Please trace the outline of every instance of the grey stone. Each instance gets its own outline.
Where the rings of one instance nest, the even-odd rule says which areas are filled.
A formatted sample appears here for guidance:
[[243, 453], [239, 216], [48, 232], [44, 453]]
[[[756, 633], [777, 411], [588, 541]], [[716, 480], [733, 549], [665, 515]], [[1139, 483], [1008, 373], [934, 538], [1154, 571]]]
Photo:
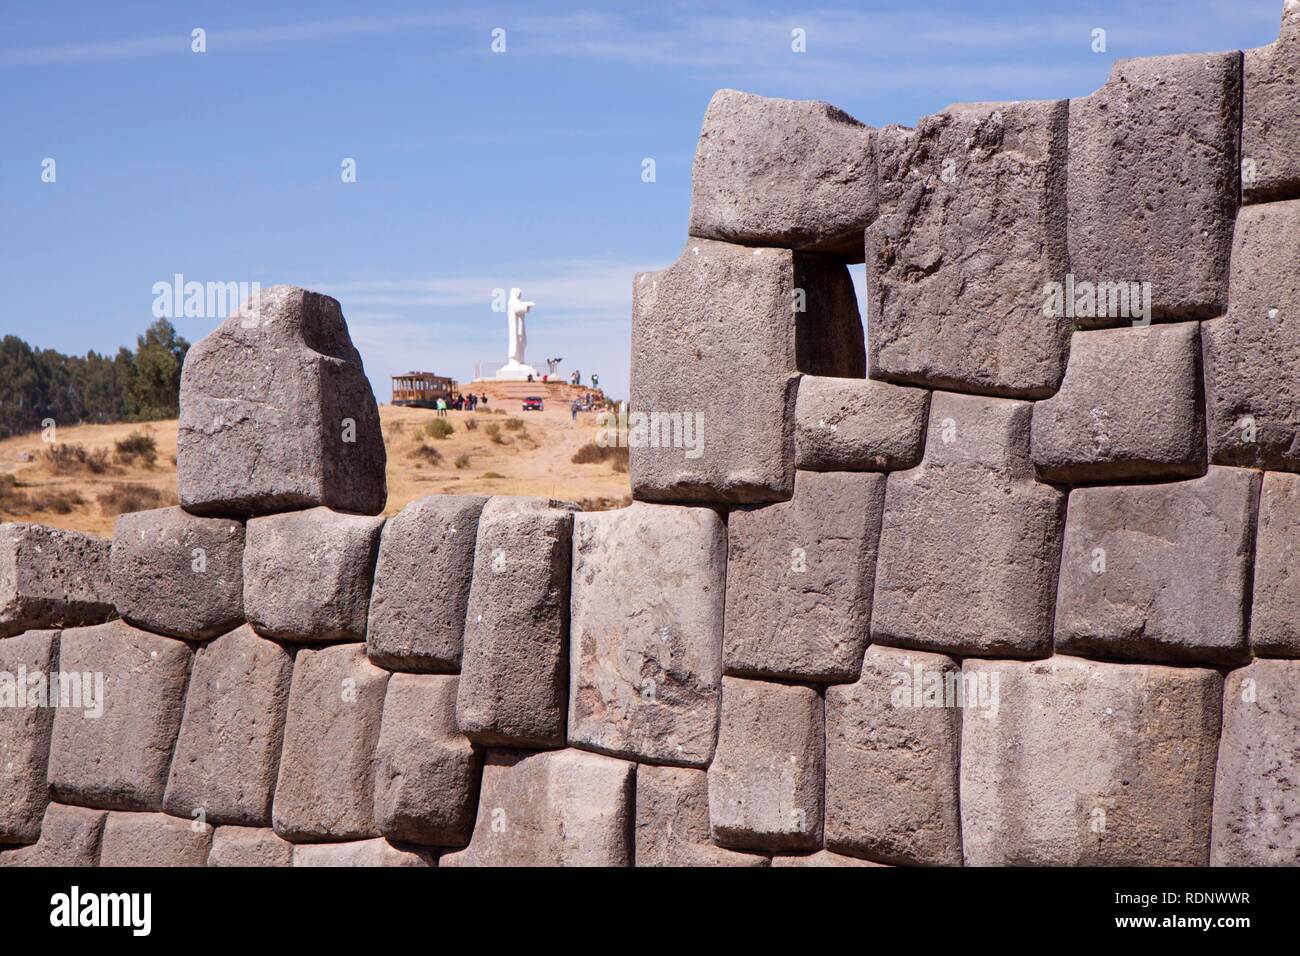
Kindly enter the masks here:
[[1149, 661], [1225, 664], [1248, 658], [1246, 635], [1255, 509], [1259, 491], [1259, 475], [1249, 470], [1215, 467], [1203, 478], [1171, 483], [1077, 489], [1071, 492], [1056, 611], [1055, 646], [1060, 652]]
[[723, 659], [726, 674], [818, 681], [852, 681], [857, 675], [868, 636], [877, 545], [885, 499], [885, 476], [877, 474], [798, 472], [792, 501], [733, 511], [728, 522], [727, 588]]
[[177, 458], [177, 476], [181, 505], [192, 514], [246, 516], [323, 506], [366, 514], [378, 514], [386, 502], [386, 456], [376, 401], [336, 299], [290, 286], [277, 286], [257, 291], [212, 332], [188, 350], [182, 370]]
[[1300, 657], [1300, 596], [1297, 592], [1297, 572], [1300, 568], [1300, 476], [1277, 472], [1268, 472], [1263, 476], [1258, 518], [1253, 575], [1253, 596], [1250, 618], [1250, 642], [1255, 655], [1273, 657]]
[[1300, 85], [1297, 81], [1297, 72], [1300, 67], [1300, 1], [1285, 0], [1279, 39], [1269, 45], [1244, 52], [1244, 92], [1242, 129], [1243, 201], [1253, 203], [1300, 197], [1300, 158], [1295, 145], [1300, 138]]
[[0, 641], [0, 844], [14, 843], [21, 844], [35, 843], [39, 839], [49, 797], [46, 776], [54, 713], [47, 692], [49, 676], [57, 669], [59, 631], [31, 631]]
[[404, 847], [395, 845], [381, 838], [360, 841], [296, 846], [293, 855], [293, 866], [298, 867], [431, 867], [435, 865], [435, 858], [431, 852], [421, 847]]
[[921, 460], [930, 395], [928, 391], [864, 379], [803, 376], [799, 384], [796, 405], [796, 464], [799, 469], [818, 471], [887, 471], [915, 467]]
[[220, 826], [215, 830], [207, 862], [208, 867], [288, 867], [293, 865], [294, 845], [284, 840], [268, 828], [233, 826]]
[[727, 560], [726, 526], [712, 509], [636, 503], [619, 510], [574, 516], [568, 743], [572, 745], [645, 762], [706, 766], [714, 754], [722, 668], [722, 638]]
[[104, 826], [108, 812], [50, 802], [45, 812], [39, 840], [32, 845], [0, 851], [0, 867], [88, 868], [97, 865]]
[[109, 812], [103, 833], [99, 865], [107, 867], [205, 867], [213, 836], [213, 827], [198, 822], [158, 813], [115, 812]]
[[636, 772], [636, 866], [641, 867], [759, 867], [767, 864], [767, 858], [761, 855], [734, 851], [713, 845], [710, 838], [707, 772], [699, 769], [641, 765]]
[[835, 867], [882, 867], [886, 865], [875, 862], [843, 855], [826, 850], [821, 850], [810, 854], [788, 855], [775, 855], [771, 860], [771, 867], [810, 867], [814, 868]]
[[21, 522], [0, 524], [0, 639], [30, 630], [95, 624], [109, 619], [114, 615], [110, 582], [110, 541], [85, 534]]

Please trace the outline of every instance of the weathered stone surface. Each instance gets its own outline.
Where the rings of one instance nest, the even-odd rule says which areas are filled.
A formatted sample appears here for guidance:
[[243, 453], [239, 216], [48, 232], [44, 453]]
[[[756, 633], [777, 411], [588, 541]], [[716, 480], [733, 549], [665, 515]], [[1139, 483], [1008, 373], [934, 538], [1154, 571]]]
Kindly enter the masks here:
[[793, 500], [730, 513], [727, 530], [729, 544], [723, 661], [726, 674], [826, 681], [850, 681], [857, 676], [868, 635], [877, 544], [885, 498], [885, 476], [876, 474], [798, 472]]
[[1214, 467], [1202, 478], [1172, 483], [1076, 489], [1071, 493], [1057, 600], [1055, 646], [1061, 652], [1114, 658], [1173, 662], [1230, 663], [1247, 658], [1246, 633], [1255, 508], [1259, 491], [1259, 475], [1251, 470]]
[[487, 498], [480, 496], [429, 495], [412, 502], [386, 522], [382, 533], [369, 609], [367, 648], [371, 661], [388, 669], [427, 672], [456, 672], [460, 665], [467, 602], [471, 585], [478, 520]]
[[1232, 257], [1232, 274], [1228, 310], [1222, 318], [1203, 323], [1203, 338], [1209, 447], [1212, 462], [1300, 473], [1300, 336], [1295, 331], [1296, 303], [1300, 301], [1300, 272], [1295, 265], [1300, 259], [1300, 199], [1242, 208], [1237, 218]]
[[638, 274], [634, 283], [632, 368], [629, 424], [630, 466], [634, 499], [688, 503], [759, 502], [789, 498], [793, 481], [793, 419], [798, 373], [862, 378], [865, 371], [863, 333], [851, 279], [843, 262], [825, 256], [691, 239], [674, 265], [662, 272]]
[[814, 688], [725, 677], [717, 754], [708, 771], [710, 825], [714, 842], [738, 849], [769, 850], [817, 849], [822, 846], [824, 725], [822, 699]]
[[485, 759], [477, 820], [468, 848], [441, 857], [439, 866], [626, 866], [632, 864], [636, 764], [609, 757], [571, 749], [547, 752], [489, 751]]
[[1214, 794], [1211, 864], [1231, 866], [1300, 866], [1300, 830], [1294, 823], [1300, 816], [1300, 661], [1257, 660], [1228, 674], [1225, 687], [1222, 738], [1219, 745]]
[[[1241, 55], [1240, 51], [1120, 60], [1114, 64], [1109, 81], [1095, 93], [1069, 102], [1068, 201], [1070, 270], [1077, 283], [1150, 282], [1151, 316], [1157, 319], [1209, 318], [1221, 314], [1228, 299], [1227, 272], [1239, 183], [1238, 152], [1241, 116]], [[1116, 317], [1078, 318], [1082, 325], [1115, 324]]]
[[66, 688], [70, 706], [60, 706], [55, 713], [48, 772], [52, 796], [62, 802], [113, 810], [160, 810], [173, 747], [180, 727], [192, 650], [184, 642], [143, 632], [119, 620], [102, 625], [64, 630], [60, 638], [59, 669], [65, 675], [76, 673], [80, 678]]
[[99, 865], [107, 867], [205, 867], [213, 836], [213, 828], [205, 824], [160, 813], [115, 812], [109, 812], [103, 834]]
[[269, 826], [293, 667], [292, 654], [279, 644], [259, 638], [247, 624], [197, 649], [163, 808], [173, 815], [187, 818], [200, 809], [209, 823]]
[[1065, 190], [1067, 103], [1062, 100], [1028, 102], [960, 104], [921, 120], [916, 130], [890, 126], [878, 132], [880, 215], [866, 232], [870, 293], [869, 358], [871, 378], [978, 393], [1039, 398], [1055, 392], [1064, 371], [1068, 336], [1066, 319], [1044, 313], [1044, 287], [1066, 273]]
[[491, 498], [481, 513], [476, 541], [473, 578], [467, 605], [461, 676], [457, 699], [457, 726], [471, 739], [486, 746], [563, 746], [565, 736], [567, 637], [569, 613], [572, 505], [542, 499], [504, 496]]
[[288, 867], [293, 865], [294, 845], [284, 840], [267, 827], [220, 826], [215, 830], [207, 862], [208, 867]]
[[826, 689], [826, 756], [825, 835], [827, 848], [887, 863], [913, 865], [960, 865], [962, 861], [958, 781], [962, 707], [966, 709], [965, 720], [985, 719], [978, 699], [957, 696], [961, 678], [960, 663], [943, 655], [871, 646], [864, 656], [861, 678], [854, 684]]
[[1195, 322], [1080, 332], [1073, 334], [1068, 368], [1060, 392], [1034, 407], [1031, 432], [1031, 454], [1041, 480], [1066, 483], [1108, 482], [1150, 478], [1186, 478], [1206, 473], [1205, 429], [1202, 396], [1199, 328]]
[[375, 763], [375, 826], [391, 841], [444, 846], [465, 845], [473, 824], [481, 757], [455, 725], [457, 676], [397, 673], [388, 682]]
[[109, 619], [113, 614], [110, 580], [110, 541], [77, 532], [61, 530], [24, 522], [0, 523], [0, 638], [36, 629], [92, 624]]
[[699, 769], [641, 765], [636, 771], [636, 866], [641, 867], [704, 867], [727, 866], [753, 867], [767, 865], [767, 857], [729, 850], [710, 843], [708, 773]]
[[353, 644], [299, 651], [295, 663], [272, 815], [275, 832], [294, 842], [363, 839], [378, 835], [374, 820], [373, 767], [389, 673], [368, 663], [363, 646]]
[[930, 395], [928, 391], [864, 379], [803, 376], [799, 384], [796, 405], [796, 464], [799, 469], [818, 471], [886, 471], [915, 467], [921, 460]]
[[714, 753], [722, 669], [722, 637], [727, 567], [727, 528], [712, 509], [636, 503], [625, 509], [574, 516], [568, 743], [572, 745], [652, 763], [707, 766]]
[[1132, 866], [1206, 865], [1209, 858], [1210, 816], [1223, 679], [1215, 670], [1155, 665], [1103, 663], [1059, 656], [1042, 661], [1026, 662], [967, 659], [963, 664], [967, 680], [997, 681], [998, 710], [964, 717], [962, 728], [960, 795], [966, 865], [1087, 865]]
[[248, 521], [243, 570], [245, 614], [255, 629], [264, 636], [302, 643], [365, 641], [370, 595], [383, 519], [335, 512], [325, 507], [255, 519]]
[[1300, 138], [1300, 83], [1296, 80], [1300, 65], [1300, 1], [1285, 0], [1279, 39], [1269, 45], [1244, 52], [1244, 91], [1241, 151], [1243, 164], [1243, 201], [1253, 203], [1300, 197], [1300, 155], [1295, 147]]
[[724, 88], [713, 95], [706, 112], [693, 167], [689, 235], [744, 244], [834, 253], [856, 263], [863, 260], [862, 230], [876, 215], [875, 131], [825, 102], [768, 98]]
[[290, 286], [277, 286], [257, 291], [215, 330], [188, 350], [183, 367], [177, 455], [177, 475], [181, 505], [194, 514], [244, 516], [324, 506], [364, 514], [378, 514], [386, 502], [385, 452], [376, 401], [336, 299]]
[[47, 688], [49, 675], [57, 669], [59, 631], [30, 631], [19, 636], [0, 641], [0, 843], [34, 844], [41, 834], [42, 822], [49, 799], [46, 776], [54, 713], [50, 705]]
[[435, 859], [432, 853], [425, 848], [397, 846], [381, 838], [360, 841], [296, 846], [293, 855], [293, 866], [298, 867], [430, 867], [435, 865]]
[[788, 855], [777, 855], [772, 857], [770, 865], [776, 867], [881, 867], [886, 865], [866, 860], [852, 857], [825, 850], [821, 850], [810, 854]]
[[84, 868], [97, 866], [101, 839], [108, 812], [101, 810], [94, 810], [50, 802], [45, 812], [39, 840], [32, 845], [0, 851], [0, 867], [31, 867]]
[[1255, 654], [1274, 657], [1300, 657], [1300, 594], [1296, 572], [1300, 570], [1300, 476], [1277, 472], [1268, 472], [1263, 476], [1259, 511], [1253, 575], [1253, 598], [1250, 617], [1250, 642]]
[[111, 552], [113, 602], [121, 616], [132, 624], [154, 632], [187, 639], [207, 639], [226, 632], [243, 621], [243, 574], [244, 526], [236, 520], [193, 516], [177, 506], [124, 514], [117, 519]]
[[960, 654], [1030, 657], [1050, 653], [1053, 604], [1065, 499], [1059, 491], [1034, 481], [1029, 455], [1030, 405], [1024, 402], [940, 393], [932, 397], [925, 458], [918, 468], [889, 475], [878, 558], [871, 628], [873, 642]]

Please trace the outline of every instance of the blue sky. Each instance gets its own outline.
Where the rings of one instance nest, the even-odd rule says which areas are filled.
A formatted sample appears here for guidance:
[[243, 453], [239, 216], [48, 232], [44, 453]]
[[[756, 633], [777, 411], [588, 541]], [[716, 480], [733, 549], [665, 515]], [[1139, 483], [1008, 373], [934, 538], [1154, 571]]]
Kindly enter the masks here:
[[[189, 280], [302, 284], [340, 298], [380, 401], [388, 400], [388, 375], [418, 367], [468, 380], [477, 361], [502, 363], [506, 348], [505, 317], [491, 310], [493, 289], [518, 285], [538, 306], [529, 316], [529, 361], [563, 355], [566, 370], [598, 371], [612, 395], [626, 396], [632, 275], [670, 264], [686, 237], [691, 160], [704, 108], [715, 88], [733, 87], [771, 96], [826, 99], [870, 125], [907, 124], [952, 102], [1079, 96], [1102, 84], [1117, 57], [1255, 47], [1276, 38], [1282, 0], [1171, 0], [1100, 2], [619, 3], [251, 3], [25, 3], [0, 4], [0, 107], [6, 120], [0, 157], [1, 287], [0, 331], [67, 352], [116, 351], [152, 322], [153, 284], [181, 273]], [[180, 318], [176, 326], [193, 341], [217, 320]], [[191, 53], [191, 30], [206, 30], [207, 53]], [[357, 182], [340, 181], [343, 158], [356, 159]], [[41, 182], [42, 160], [56, 159], [57, 182]], [[807, 53], [790, 51], [794, 28], [806, 30]], [[494, 28], [506, 30], [506, 53], [490, 52]], [[1107, 52], [1091, 51], [1093, 28], [1106, 30]], [[656, 182], [642, 182], [642, 159], [656, 160]]]

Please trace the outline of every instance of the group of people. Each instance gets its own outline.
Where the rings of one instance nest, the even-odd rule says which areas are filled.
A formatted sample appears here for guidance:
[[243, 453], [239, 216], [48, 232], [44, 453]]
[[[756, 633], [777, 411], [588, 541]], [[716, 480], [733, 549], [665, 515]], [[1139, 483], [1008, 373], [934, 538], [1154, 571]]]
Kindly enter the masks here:
[[457, 393], [449, 399], [440, 397], [436, 401], [436, 411], [438, 417], [446, 417], [447, 410], [468, 411], [474, 412], [480, 405], [487, 407], [489, 401], [487, 395], [470, 393], [468, 396]]
[[[570, 384], [577, 386], [581, 385], [581, 371], [575, 369], [569, 376]], [[591, 376], [591, 387], [597, 388], [599, 383], [599, 376], [594, 372]], [[541, 376], [542, 383], [548, 382], [554, 373], [549, 373]], [[527, 377], [527, 381], [531, 383], [535, 381], [534, 375], [530, 373]], [[553, 360], [547, 360], [549, 364]]]

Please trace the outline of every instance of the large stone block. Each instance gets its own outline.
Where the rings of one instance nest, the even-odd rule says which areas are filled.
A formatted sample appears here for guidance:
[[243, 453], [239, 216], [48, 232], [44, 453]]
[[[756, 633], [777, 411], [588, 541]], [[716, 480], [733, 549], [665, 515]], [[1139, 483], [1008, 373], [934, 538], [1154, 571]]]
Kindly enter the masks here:
[[876, 215], [875, 131], [825, 102], [769, 98], [723, 88], [714, 94], [706, 112], [693, 166], [689, 235], [750, 245], [780, 247], [837, 254], [854, 263], [863, 261], [862, 231]]
[[467, 602], [471, 585], [478, 520], [487, 498], [479, 496], [430, 495], [413, 501], [385, 523], [380, 542], [366, 636], [368, 653], [372, 662], [389, 669], [430, 672], [456, 672], [460, 665]]
[[1244, 92], [1241, 147], [1243, 201], [1253, 203], [1300, 198], [1300, 155], [1295, 147], [1300, 138], [1300, 83], [1296, 80], [1300, 67], [1300, 0], [1285, 0], [1279, 39], [1269, 45], [1244, 52]]
[[601, 755], [572, 749], [551, 752], [489, 751], [485, 759], [477, 820], [469, 847], [441, 857], [440, 866], [629, 866], [633, 860], [634, 807], [636, 764]]
[[863, 334], [851, 278], [844, 263], [826, 256], [692, 239], [670, 269], [637, 275], [634, 286], [632, 370], [628, 437], [633, 495], [637, 499], [700, 504], [781, 500], [790, 496], [793, 478], [793, 419], [798, 373], [861, 378], [865, 373]]
[[776, 850], [818, 849], [822, 844], [824, 740], [823, 700], [815, 689], [798, 685], [763, 682], [727, 677], [723, 679], [723, 695], [717, 754], [708, 771], [710, 826], [714, 842], [737, 849]]
[[376, 401], [336, 299], [290, 286], [276, 286], [256, 292], [211, 333], [188, 350], [182, 373], [176, 473], [182, 507], [195, 514], [245, 516], [326, 506], [343, 511], [377, 515], [386, 502], [386, 457]]
[[202, 640], [224, 633], [243, 621], [243, 576], [244, 526], [236, 520], [193, 516], [177, 506], [124, 514], [117, 519], [111, 551], [113, 601], [120, 615], [132, 624], [154, 632], [180, 638]]
[[1242, 208], [1237, 218], [1232, 257], [1232, 274], [1228, 308], [1224, 317], [1202, 324], [1209, 450], [1212, 462], [1300, 473], [1300, 336], [1297, 332], [1296, 316], [1300, 295], [1300, 199]]
[[294, 842], [364, 839], [379, 835], [374, 821], [373, 770], [389, 673], [369, 663], [362, 645], [351, 644], [299, 651], [295, 663], [272, 815], [275, 833]]
[[1300, 829], [1294, 823], [1300, 816], [1300, 661], [1257, 660], [1228, 674], [1225, 687], [1222, 738], [1219, 745], [1214, 794], [1211, 864], [1231, 866], [1300, 866]]
[[293, 865], [294, 845], [284, 840], [267, 827], [220, 826], [215, 830], [207, 861], [208, 867], [288, 867]]
[[45, 812], [39, 840], [32, 845], [0, 851], [0, 867], [90, 868], [97, 865], [103, 830], [108, 813], [104, 811], [50, 803]]
[[885, 476], [877, 474], [798, 472], [792, 501], [733, 511], [728, 518], [727, 586], [723, 660], [726, 674], [824, 681], [851, 681], [857, 676], [868, 635], [878, 539], [885, 499]]
[[389, 679], [375, 761], [375, 822], [378, 830], [391, 841], [454, 847], [468, 842], [473, 823], [481, 757], [455, 725], [457, 676], [397, 673]]
[[490, 499], [481, 513], [476, 540], [473, 579], [467, 606], [461, 673], [457, 699], [457, 726], [471, 739], [486, 746], [563, 746], [565, 734], [567, 643], [573, 506], [538, 498], [497, 497]]
[[1249, 470], [1215, 467], [1201, 478], [1181, 482], [1077, 489], [1071, 492], [1056, 611], [1055, 648], [1065, 653], [1135, 660], [1226, 664], [1247, 658], [1246, 634], [1258, 474]]
[[799, 384], [796, 405], [796, 464], [799, 469], [818, 471], [886, 471], [915, 467], [921, 460], [930, 392], [871, 380], [814, 376], [803, 376]]
[[304, 643], [365, 641], [371, 586], [384, 519], [336, 512], [324, 507], [300, 512], [256, 518], [248, 522], [243, 568], [245, 613], [252, 626], [263, 636]]
[[967, 715], [962, 724], [960, 787], [964, 852], [966, 865], [1143, 866], [1206, 865], [1209, 858], [1210, 818], [1223, 679], [1210, 669], [1096, 662], [1060, 656], [1041, 661], [1027, 662], [966, 659], [964, 669], [967, 682], [984, 682], [1000, 702], [996, 711]]
[[568, 741], [573, 745], [646, 762], [707, 767], [715, 748], [722, 667], [722, 638], [727, 567], [727, 530], [717, 513], [710, 509], [637, 503], [620, 510], [574, 516]]
[[209, 823], [269, 826], [293, 668], [292, 654], [279, 644], [259, 638], [247, 624], [200, 647], [196, 653], [164, 803], [165, 811], [186, 819], [199, 810]]
[[[161, 810], [171, 756], [180, 725], [192, 652], [186, 643], [141, 631], [119, 620], [102, 625], [64, 630], [60, 638], [59, 669], [66, 683], [60, 685], [60, 705], [55, 714], [48, 772], [52, 796], [62, 802], [113, 810]], [[65, 692], [70, 705], [62, 705]]]
[[1041, 480], [1066, 483], [1107, 482], [1154, 478], [1186, 478], [1206, 473], [1205, 429], [1202, 396], [1199, 327], [1195, 322], [1080, 332], [1073, 334], [1068, 368], [1060, 392], [1034, 407], [1031, 432], [1031, 454]]
[[872, 641], [957, 654], [1030, 657], [1050, 654], [1053, 605], [1065, 499], [1059, 491], [1034, 481], [1029, 455], [1030, 404], [1017, 401], [939, 393], [932, 397], [925, 458], [918, 468], [889, 475], [878, 559], [871, 627]]
[[1055, 392], [1065, 369], [1068, 320], [1045, 313], [1045, 287], [1066, 273], [1065, 190], [1067, 104], [1062, 100], [1032, 102], [960, 104], [923, 119], [915, 130], [889, 126], [878, 133], [881, 214], [866, 232], [870, 292], [869, 359], [872, 378], [976, 393], [1039, 398]]
[[77, 532], [51, 528], [31, 523], [0, 523], [0, 639], [29, 630], [91, 624], [108, 620], [114, 613], [110, 580], [110, 541]]
[[1300, 657], [1300, 501], [1300, 476], [1277, 472], [1268, 472], [1263, 476], [1259, 509], [1253, 576], [1253, 598], [1250, 617], [1250, 643], [1255, 654], [1274, 657]]
[[59, 631], [30, 631], [19, 636], [0, 641], [0, 844], [26, 844], [38, 841], [48, 801], [47, 768], [54, 713], [49, 696], [49, 677], [57, 668]]
[[296, 846], [293, 855], [293, 867], [431, 867], [435, 865], [435, 858], [431, 852], [421, 847], [409, 847], [397, 846], [382, 838], [359, 841]]
[[825, 835], [827, 848], [885, 863], [912, 865], [961, 865], [962, 859], [958, 782], [962, 708], [966, 708], [965, 720], [985, 719], [978, 706], [988, 701], [966, 699], [959, 662], [942, 655], [873, 646], [867, 649], [858, 682], [826, 689], [826, 754]]
[[99, 865], [107, 867], [205, 867], [213, 836], [213, 827], [195, 821], [157, 813], [109, 812], [103, 833]]
[[641, 867], [714, 867], [729, 866], [752, 867], [767, 865], [767, 858], [761, 855], [734, 851], [713, 845], [710, 841], [708, 786], [707, 772], [699, 769], [641, 765], [636, 771], [636, 866]]
[[[1150, 316], [1157, 319], [1193, 319], [1219, 316], [1228, 300], [1227, 271], [1239, 185], [1238, 152], [1241, 116], [1241, 55], [1239, 51], [1119, 60], [1114, 65], [1108, 82], [1093, 95], [1070, 100], [1068, 177], [1069, 261], [1077, 292], [1079, 283], [1150, 282]], [[1084, 326], [1126, 321], [1129, 317], [1080, 317]]]

